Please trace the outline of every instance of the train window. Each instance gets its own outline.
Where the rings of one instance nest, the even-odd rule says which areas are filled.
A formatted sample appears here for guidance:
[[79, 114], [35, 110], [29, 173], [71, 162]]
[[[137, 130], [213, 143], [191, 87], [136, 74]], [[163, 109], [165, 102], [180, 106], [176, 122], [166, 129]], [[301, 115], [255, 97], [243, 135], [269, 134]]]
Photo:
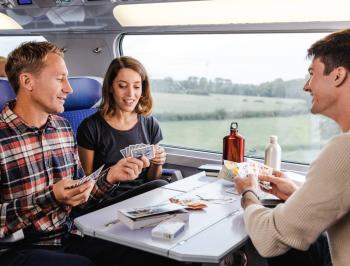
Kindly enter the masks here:
[[0, 56], [6, 56], [13, 50], [22, 43], [24, 42], [33, 41], [46, 41], [46, 39], [42, 36], [0, 36], [0, 44], [1, 42], [0, 49]]
[[246, 140], [245, 156], [263, 158], [264, 149], [270, 135], [277, 135], [283, 150], [282, 155], [283, 161], [302, 163], [310, 163], [328, 139], [339, 131], [336, 125], [328, 119], [310, 114], [311, 96], [303, 91], [303, 86], [307, 78], [307, 70], [310, 62], [306, 57], [306, 50], [314, 42], [328, 33], [257, 33], [255, 34], [186, 34], [164, 35], [125, 35], [122, 42], [122, 51], [124, 55], [132, 56], [142, 61], [150, 74], [155, 105], [154, 114], [160, 121], [166, 145], [218, 152], [222, 152], [222, 138], [228, 134], [231, 121], [238, 121], [239, 130]]

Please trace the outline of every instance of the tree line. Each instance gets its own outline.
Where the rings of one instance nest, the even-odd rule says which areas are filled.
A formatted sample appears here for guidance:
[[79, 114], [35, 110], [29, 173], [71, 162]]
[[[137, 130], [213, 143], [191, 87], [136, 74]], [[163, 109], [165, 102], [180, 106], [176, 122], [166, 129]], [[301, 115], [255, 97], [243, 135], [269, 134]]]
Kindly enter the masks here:
[[161, 92], [185, 94], [203, 95], [216, 94], [244, 95], [251, 96], [273, 97], [282, 98], [289, 98], [304, 99], [308, 100], [310, 98], [307, 93], [303, 92], [303, 87], [305, 83], [306, 79], [296, 79], [283, 81], [285, 80], [279, 78], [269, 82], [265, 82], [258, 85], [250, 84], [242, 84], [234, 83], [229, 79], [220, 78], [210, 79], [203, 77], [190, 76], [185, 80], [174, 80], [173, 78], [169, 77], [162, 79], [155, 79], [151, 80], [152, 90], [156, 92]]

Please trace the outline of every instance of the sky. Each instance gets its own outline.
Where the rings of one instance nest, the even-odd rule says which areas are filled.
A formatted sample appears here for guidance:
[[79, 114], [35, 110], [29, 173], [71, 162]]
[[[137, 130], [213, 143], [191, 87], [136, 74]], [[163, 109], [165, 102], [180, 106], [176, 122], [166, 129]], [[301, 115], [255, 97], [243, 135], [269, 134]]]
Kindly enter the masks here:
[[230, 79], [235, 83], [258, 84], [280, 78], [286, 80], [305, 77], [310, 61], [306, 57], [306, 53], [311, 44], [327, 34], [311, 33], [306, 34], [296, 33], [289, 34], [242, 34], [200, 35], [163, 35], [153, 36], [127, 35], [123, 42], [123, 50], [124, 54], [136, 57], [144, 64], [152, 78], [158, 78], [171, 77], [175, 79], [185, 79], [189, 76], [207, 77], [209, 80], [218, 77]]

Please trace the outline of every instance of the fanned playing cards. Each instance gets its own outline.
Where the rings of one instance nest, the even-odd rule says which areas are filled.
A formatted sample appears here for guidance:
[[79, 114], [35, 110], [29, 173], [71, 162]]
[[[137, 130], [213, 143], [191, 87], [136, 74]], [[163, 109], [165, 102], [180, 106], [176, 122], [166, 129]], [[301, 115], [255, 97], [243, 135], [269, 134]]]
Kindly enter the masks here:
[[95, 180], [99, 177], [102, 170], [104, 166], [103, 164], [102, 166], [95, 171], [91, 174], [88, 176], [86, 176], [78, 180], [78, 182], [74, 183], [75, 184], [69, 186], [65, 186], [65, 189], [71, 189], [79, 186], [91, 180]]
[[124, 158], [130, 157], [139, 158], [143, 156], [144, 156], [150, 160], [154, 158], [155, 156], [155, 149], [154, 145], [145, 144], [141, 143], [142, 144], [131, 145], [121, 150], [120, 151]]

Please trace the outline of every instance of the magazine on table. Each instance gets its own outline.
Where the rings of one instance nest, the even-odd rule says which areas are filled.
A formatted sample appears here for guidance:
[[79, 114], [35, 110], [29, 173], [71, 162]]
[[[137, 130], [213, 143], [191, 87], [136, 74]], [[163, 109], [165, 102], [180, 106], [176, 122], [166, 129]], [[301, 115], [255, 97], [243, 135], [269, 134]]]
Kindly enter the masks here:
[[154, 226], [163, 221], [171, 218], [176, 217], [186, 222], [188, 221], [189, 217], [189, 212], [185, 210], [184, 206], [176, 204], [170, 203], [156, 205], [140, 208], [122, 209], [118, 210], [118, 219], [132, 230], [141, 228]]

